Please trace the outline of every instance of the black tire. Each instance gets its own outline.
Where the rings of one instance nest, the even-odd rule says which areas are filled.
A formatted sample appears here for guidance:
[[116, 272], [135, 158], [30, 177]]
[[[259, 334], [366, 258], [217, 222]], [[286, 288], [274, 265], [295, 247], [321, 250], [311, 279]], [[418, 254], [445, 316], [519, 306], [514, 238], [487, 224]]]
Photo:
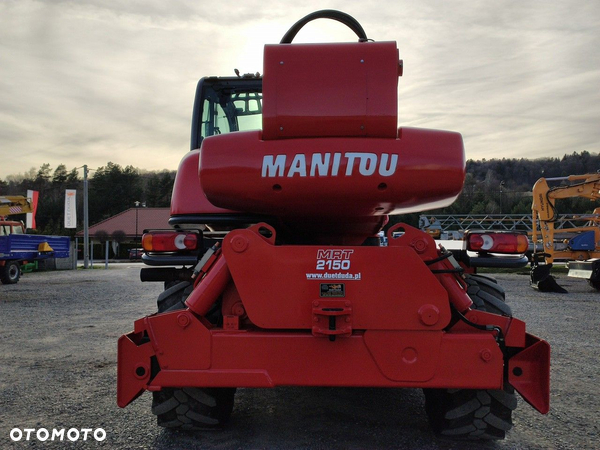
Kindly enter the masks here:
[[[424, 389], [425, 399], [425, 408], [434, 432], [443, 437], [459, 440], [499, 440], [504, 439], [506, 431], [512, 428], [512, 411], [517, 407], [517, 399], [512, 386], [505, 382], [504, 390], [446, 389]], [[510, 308], [504, 302], [504, 291], [493, 278], [479, 275], [468, 275], [466, 279], [468, 286], [468, 293], [473, 302], [473, 308], [480, 310], [510, 316], [512, 315]]]
[[[187, 387], [185, 388], [164, 388], [160, 391], [153, 392], [152, 413], [156, 415], [158, 426], [186, 430], [202, 430], [218, 428], [228, 421], [234, 405], [235, 388], [211, 388]], [[184, 302], [193, 289], [193, 284], [189, 282], [175, 282], [170, 284], [164, 292], [160, 294], [157, 300], [158, 312], [160, 313], [178, 310], [187, 308]]]
[[593, 288], [598, 291], [600, 291], [600, 280], [598, 279], [589, 279], [588, 282], [589, 285]]
[[221, 427], [230, 417], [234, 403], [235, 388], [193, 388], [164, 388], [160, 391], [153, 393], [152, 411], [157, 417], [158, 425], [163, 427], [190, 430], [212, 429]]
[[193, 289], [193, 285], [191, 282], [183, 281], [181, 282], [175, 282], [168, 285], [165, 290], [158, 296], [157, 303], [157, 308], [159, 313], [166, 312], [172, 310], [185, 309], [185, 300], [189, 295]]
[[439, 436], [459, 440], [500, 440], [505, 438], [505, 434], [512, 426], [512, 411], [517, 407], [517, 399], [512, 386], [506, 384], [503, 390], [435, 389], [425, 389], [425, 408], [433, 429]]
[[509, 305], [505, 304], [505, 291], [497, 282], [493, 277], [472, 274], [466, 276], [465, 279], [468, 287], [467, 292], [474, 304], [475, 309], [505, 316], [512, 316], [512, 311]]
[[15, 261], [7, 261], [5, 265], [1, 268], [0, 275], [0, 281], [4, 284], [15, 284], [19, 281], [21, 273], [21, 268], [19, 263]]

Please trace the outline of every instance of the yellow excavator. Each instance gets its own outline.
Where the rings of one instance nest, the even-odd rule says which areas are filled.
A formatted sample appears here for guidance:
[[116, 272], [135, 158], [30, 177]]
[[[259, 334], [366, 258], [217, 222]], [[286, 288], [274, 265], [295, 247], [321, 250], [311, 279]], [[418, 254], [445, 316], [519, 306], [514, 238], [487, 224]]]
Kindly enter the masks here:
[[28, 213], [32, 212], [32, 208], [30, 200], [26, 197], [22, 196], [0, 196], [0, 218], [11, 215]]
[[[576, 197], [587, 198], [593, 201], [600, 199], [600, 173], [553, 178], [540, 178], [533, 187], [532, 219], [532, 231], [533, 253], [531, 268], [531, 285], [543, 292], [568, 292], [559, 285], [550, 273], [554, 260], [567, 261], [569, 271], [568, 276], [584, 278], [596, 289], [600, 291], [600, 207], [595, 208], [591, 215], [574, 216], [571, 220], [582, 221], [582, 226], [556, 229], [558, 215], [555, 204], [556, 200]], [[552, 187], [548, 184], [557, 182], [562, 184]]]

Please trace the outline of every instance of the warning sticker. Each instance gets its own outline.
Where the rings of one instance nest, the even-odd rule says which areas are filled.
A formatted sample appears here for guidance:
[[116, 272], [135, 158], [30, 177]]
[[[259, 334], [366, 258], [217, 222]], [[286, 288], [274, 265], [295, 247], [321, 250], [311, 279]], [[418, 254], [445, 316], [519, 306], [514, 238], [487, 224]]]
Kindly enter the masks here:
[[341, 283], [334, 283], [332, 284], [320, 284], [320, 297], [345, 297], [345, 284]]

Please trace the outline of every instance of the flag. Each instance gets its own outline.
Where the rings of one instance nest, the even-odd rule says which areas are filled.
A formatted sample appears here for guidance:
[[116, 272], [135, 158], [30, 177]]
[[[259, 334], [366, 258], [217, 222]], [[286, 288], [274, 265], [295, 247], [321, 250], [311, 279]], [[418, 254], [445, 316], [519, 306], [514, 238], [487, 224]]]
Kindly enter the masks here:
[[72, 189], [66, 189], [65, 192], [65, 198], [64, 221], [64, 228], [77, 228], [76, 207], [76, 190]]
[[26, 218], [26, 228], [31, 229], [36, 229], [36, 222], [35, 218], [38, 204], [39, 191], [27, 190], [27, 196], [29, 200], [30, 198], [32, 211], [31, 213], [27, 213]]

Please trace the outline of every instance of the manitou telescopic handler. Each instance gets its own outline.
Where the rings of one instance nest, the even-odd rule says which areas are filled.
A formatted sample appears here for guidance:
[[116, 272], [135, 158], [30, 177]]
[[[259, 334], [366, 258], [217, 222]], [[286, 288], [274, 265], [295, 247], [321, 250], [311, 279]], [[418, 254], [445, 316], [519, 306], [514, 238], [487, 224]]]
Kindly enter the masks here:
[[[150, 267], [142, 270], [142, 281], [164, 281], [167, 289], [158, 297], [158, 313], [136, 320], [133, 331], [121, 337], [118, 346], [118, 406], [125, 407], [146, 390], [153, 392], [152, 410], [161, 426], [185, 429], [219, 428], [231, 415], [236, 387], [325, 386], [424, 388], [427, 414], [436, 433], [460, 439], [502, 439], [512, 425], [511, 415], [517, 404], [515, 391], [543, 414], [549, 410], [549, 344], [525, 331], [525, 323], [512, 316], [502, 288], [492, 278], [475, 274], [473, 267], [489, 261], [525, 261], [527, 236], [502, 233], [468, 233], [466, 250], [454, 256], [422, 231], [401, 223], [388, 228], [385, 240], [377, 237], [391, 215], [443, 207], [451, 204], [461, 191], [466, 171], [462, 135], [452, 132], [397, 126], [397, 85], [403, 68], [395, 42], [370, 41], [359, 23], [347, 14], [330, 10], [313, 13], [296, 23], [277, 45], [264, 46], [264, 74], [199, 80], [194, 107], [191, 150], [182, 160], [175, 180], [171, 208], [171, 230], [150, 230], [143, 236], [144, 260]], [[357, 43], [292, 44], [293, 37], [308, 22], [317, 18], [331, 18], [349, 26], [360, 38]]]

